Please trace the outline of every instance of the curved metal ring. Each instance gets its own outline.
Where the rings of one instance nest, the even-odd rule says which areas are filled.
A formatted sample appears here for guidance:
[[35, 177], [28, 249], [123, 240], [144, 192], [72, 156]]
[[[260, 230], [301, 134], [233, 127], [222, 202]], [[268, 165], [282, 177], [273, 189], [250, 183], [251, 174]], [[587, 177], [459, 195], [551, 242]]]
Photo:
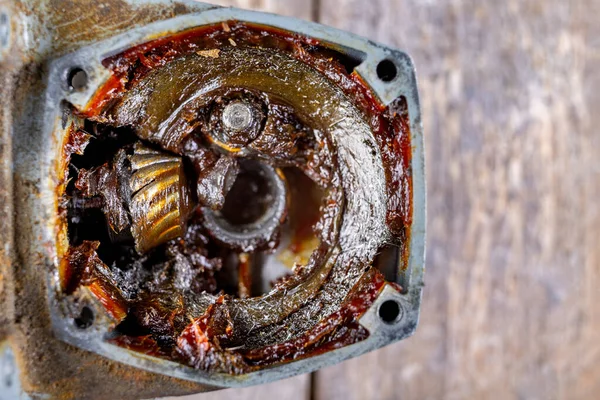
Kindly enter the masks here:
[[204, 225], [212, 236], [219, 241], [235, 249], [246, 252], [255, 250], [259, 248], [270, 248], [276, 237], [279, 228], [286, 216], [287, 202], [287, 188], [285, 180], [281, 172], [269, 165], [261, 162], [248, 160], [241, 163], [242, 171], [252, 174], [257, 174], [266, 182], [270, 203], [266, 211], [256, 220], [252, 222], [239, 224], [233, 223], [224, 216], [222, 211], [216, 211], [204, 206], [203, 211], [205, 220]]

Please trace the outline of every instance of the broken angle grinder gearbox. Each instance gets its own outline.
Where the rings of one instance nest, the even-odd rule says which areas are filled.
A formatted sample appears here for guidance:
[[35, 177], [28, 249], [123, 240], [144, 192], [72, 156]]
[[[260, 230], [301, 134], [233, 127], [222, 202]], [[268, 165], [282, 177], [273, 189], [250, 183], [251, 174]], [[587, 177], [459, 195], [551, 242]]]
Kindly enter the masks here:
[[263, 383], [314, 370], [381, 347], [411, 335], [416, 329], [423, 285], [425, 206], [422, 131], [414, 67], [407, 54], [338, 30], [290, 18], [193, 2], [105, 0], [101, 6], [89, 0], [74, 2], [24, 0], [0, 4], [0, 73], [2, 81], [0, 227], [4, 236], [4, 250], [0, 252], [2, 363], [12, 366], [0, 389], [5, 393], [25, 392], [33, 398], [140, 398], [182, 394]]

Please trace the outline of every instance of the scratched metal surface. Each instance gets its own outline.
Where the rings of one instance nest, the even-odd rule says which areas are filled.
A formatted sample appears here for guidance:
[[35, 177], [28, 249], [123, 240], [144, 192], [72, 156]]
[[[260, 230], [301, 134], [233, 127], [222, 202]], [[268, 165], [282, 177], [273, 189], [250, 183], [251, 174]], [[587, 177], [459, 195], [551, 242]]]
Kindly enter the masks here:
[[409, 51], [417, 67], [425, 129], [429, 214], [426, 286], [420, 326], [413, 338], [321, 371], [311, 377], [302, 376], [268, 385], [187, 397], [198, 400], [283, 398], [288, 399], [595, 399], [600, 391], [600, 207], [600, 115], [596, 111], [600, 106], [600, 1], [524, 0], [497, 2], [434, 0], [328, 0], [312, 1], [241, 0], [216, 3], [275, 12], [321, 22]]

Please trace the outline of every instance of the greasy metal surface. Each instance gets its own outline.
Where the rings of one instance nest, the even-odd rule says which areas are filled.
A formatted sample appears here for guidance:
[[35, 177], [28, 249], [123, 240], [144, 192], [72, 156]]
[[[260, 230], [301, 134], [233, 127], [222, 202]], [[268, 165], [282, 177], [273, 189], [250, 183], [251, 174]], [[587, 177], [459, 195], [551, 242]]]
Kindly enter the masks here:
[[143, 253], [160, 244], [183, 235], [188, 213], [193, 206], [183, 169], [183, 162], [181, 158], [162, 153], [144, 146], [136, 144], [133, 155], [128, 157], [132, 170], [132, 174], [130, 184], [131, 196], [129, 207], [132, 218], [132, 232], [136, 245], [136, 249], [139, 253]]
[[205, 225], [209, 231], [216, 239], [229, 244], [244, 251], [249, 251], [268, 242], [278, 228], [284, 216], [286, 209], [287, 188], [284, 180], [274, 168], [262, 163], [247, 163], [254, 173], [262, 175], [268, 186], [272, 197], [271, 203], [265, 213], [257, 220], [247, 224], [239, 225], [234, 225], [229, 222], [219, 213], [215, 212], [207, 207], [204, 208]]
[[[17, 28], [27, 32], [24, 43], [19, 43], [23, 57], [15, 63], [15, 70], [21, 68], [24, 61], [40, 62], [32, 69], [43, 78], [23, 88], [23, 93], [14, 100], [20, 109], [11, 125], [14, 142], [15, 181], [20, 185], [15, 197], [24, 200], [17, 217], [19, 251], [18, 260], [26, 266], [17, 279], [21, 282], [37, 282], [19, 296], [37, 301], [24, 300], [21, 312], [44, 309], [47, 282], [54, 333], [69, 343], [88, 349], [120, 362], [165, 375], [221, 387], [255, 384], [313, 370], [365, 352], [410, 335], [416, 327], [421, 294], [424, 250], [425, 196], [421, 126], [414, 70], [410, 59], [403, 53], [376, 45], [364, 39], [319, 25], [271, 15], [231, 9], [217, 9], [195, 3], [187, 5], [155, 2], [140, 14], [138, 8], [116, 0], [108, 8], [121, 14], [131, 6], [140, 20], [126, 24], [118, 21], [115, 14], [113, 29], [100, 32], [94, 27], [74, 37], [69, 29], [69, 15], [56, 15], [56, 2], [46, 2], [48, 14], [41, 10], [32, 13], [33, 8], [29, 2], [17, 3], [22, 24]], [[59, 147], [62, 141], [61, 114], [58, 99], [63, 98], [82, 108], [107, 77], [107, 72], [99, 63], [104, 57], [167, 32], [176, 32], [190, 27], [234, 19], [283, 28], [317, 38], [345, 49], [351, 48], [364, 55], [363, 61], [356, 69], [386, 105], [401, 94], [407, 98], [412, 137], [413, 202], [414, 209], [409, 262], [410, 283], [407, 294], [401, 295], [391, 288], [385, 290], [376, 305], [390, 297], [399, 298], [405, 316], [391, 329], [376, 318], [371, 318], [374, 308], [363, 317], [364, 323], [377, 332], [363, 342], [308, 359], [238, 377], [221, 375], [209, 376], [177, 364], [125, 351], [103, 341], [99, 332], [81, 332], [69, 321], [60, 319], [61, 312], [54, 296], [55, 275], [48, 282], [45, 272], [56, 262], [54, 204], [54, 192], [58, 178], [55, 174]], [[136, 387], [121, 389], [124, 394], [129, 390], [154, 394], [199, 391], [203, 387], [166, 379], [157, 379], [157, 375], [139, 373], [139, 382], [148, 382], [151, 377], [156, 383], [143, 389]], [[33, 321], [24, 320], [19, 326], [20, 330], [32, 328], [27, 335], [19, 333], [21, 350], [32, 354], [33, 337], [50, 337], [47, 325], [33, 326]], [[84, 91], [73, 92], [64, 86], [64, 75], [75, 66], [85, 70], [90, 78]], [[376, 65], [383, 59], [393, 59], [398, 68], [398, 78], [386, 84], [377, 78]], [[38, 386], [50, 391], [42, 382], [49, 376], [34, 366], [26, 383], [30, 388]], [[52, 62], [48, 68], [44, 67], [47, 54], [53, 51], [74, 49], [85, 46], [70, 54]], [[118, 374], [123, 370], [106, 361], [98, 361], [102, 366], [96, 373]], [[23, 117], [36, 115], [35, 109], [44, 109], [43, 120]], [[53, 352], [63, 352], [66, 360], [70, 351], [59, 345]], [[75, 350], [71, 357], [96, 357]], [[27, 39], [51, 36], [56, 40], [48, 41]], [[51, 35], [44, 35], [53, 25], [60, 27]], [[45, 105], [37, 94], [46, 91]], [[99, 40], [110, 36], [107, 40], [89, 45], [89, 40]], [[159, 21], [178, 13], [185, 14], [167, 20]], [[10, 157], [11, 149], [2, 148], [3, 153]], [[32, 80], [32, 75], [25, 74], [25, 79]], [[42, 311], [42, 319], [50, 317]], [[58, 345], [45, 343], [48, 348]], [[186, 14], [192, 8], [196, 13]], [[23, 359], [24, 366], [31, 363]]]

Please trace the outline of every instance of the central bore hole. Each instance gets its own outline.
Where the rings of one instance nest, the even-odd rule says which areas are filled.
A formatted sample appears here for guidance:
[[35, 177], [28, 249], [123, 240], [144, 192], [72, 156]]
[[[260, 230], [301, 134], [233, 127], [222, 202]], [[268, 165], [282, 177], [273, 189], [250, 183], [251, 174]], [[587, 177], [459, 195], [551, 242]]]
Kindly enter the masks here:
[[267, 175], [265, 170], [259, 166], [255, 165], [246, 166], [242, 165], [242, 170], [238, 175], [233, 185], [225, 198], [225, 202], [221, 212], [223, 218], [233, 225], [246, 225], [254, 223], [258, 221], [267, 214], [274, 202], [273, 184]]

